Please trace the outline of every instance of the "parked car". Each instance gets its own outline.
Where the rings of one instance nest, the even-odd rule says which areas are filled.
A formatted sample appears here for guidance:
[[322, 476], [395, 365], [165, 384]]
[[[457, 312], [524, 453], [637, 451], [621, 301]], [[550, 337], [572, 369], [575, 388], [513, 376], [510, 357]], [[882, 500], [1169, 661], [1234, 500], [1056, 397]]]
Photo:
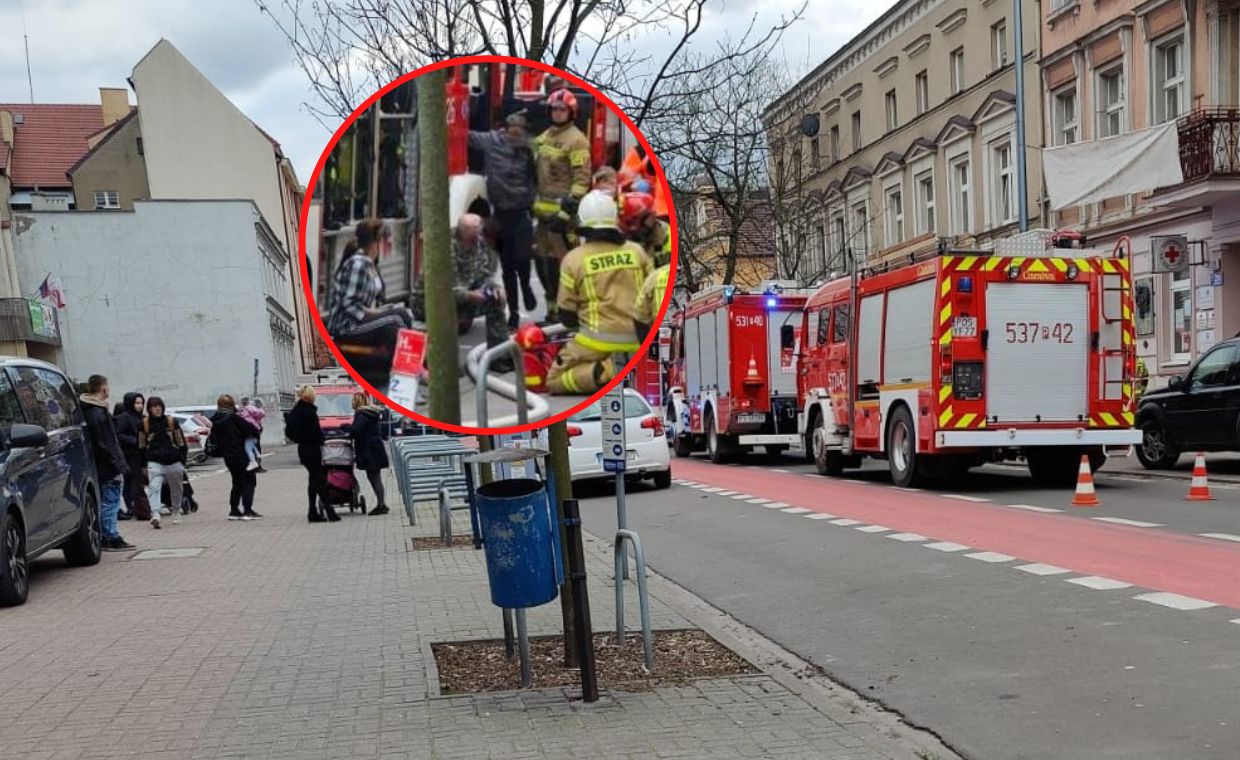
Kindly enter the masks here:
[[[633, 478], [651, 478], [657, 488], [668, 488], [671, 484], [671, 462], [662, 416], [654, 411], [646, 400], [634, 390], [625, 388], [626, 475]], [[602, 409], [600, 400], [594, 403], [567, 419], [571, 476], [574, 481], [612, 477], [612, 473], [604, 470], [602, 448]], [[539, 434], [545, 443], [545, 430]]]
[[211, 422], [204, 414], [191, 414], [176, 412], [168, 413], [180, 426], [188, 448], [187, 465], [201, 465], [207, 461], [206, 442], [211, 430]]
[[1173, 468], [1183, 451], [1240, 451], [1240, 339], [1233, 338], [1215, 345], [1200, 357], [1184, 375], [1173, 377], [1166, 388], [1148, 392], [1142, 397], [1137, 414], [1137, 424], [1143, 433], [1143, 442], [1137, 448], [1137, 457], [1147, 469]]
[[322, 430], [326, 438], [347, 437], [348, 433], [343, 430], [344, 426], [351, 424], [354, 414], [352, 407], [352, 394], [363, 392], [360, 386], [352, 384], [315, 385], [316, 399], [315, 404], [317, 408]]
[[23, 604], [29, 591], [29, 561], [49, 551], [61, 549], [69, 565], [86, 566], [100, 562], [102, 543], [97, 480], [81, 407], [66, 376], [56, 366], [35, 360], [0, 357], [0, 552], [0, 607]]

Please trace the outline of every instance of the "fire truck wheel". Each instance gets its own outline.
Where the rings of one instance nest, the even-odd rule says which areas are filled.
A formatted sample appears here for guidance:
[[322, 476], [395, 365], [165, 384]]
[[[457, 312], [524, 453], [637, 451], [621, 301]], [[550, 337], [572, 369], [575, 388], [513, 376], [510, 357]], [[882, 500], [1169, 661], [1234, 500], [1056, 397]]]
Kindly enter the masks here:
[[726, 439], [728, 437], [719, 435], [716, 430], [713, 415], [713, 410], [708, 409], [706, 416], [706, 428], [707, 450], [711, 462], [717, 464], [723, 463], [729, 460], [733, 453], [733, 448]]
[[1169, 439], [1162, 424], [1152, 418], [1142, 424], [1143, 442], [1136, 447], [1136, 453], [1139, 460], [1146, 469], [1168, 469], [1174, 466], [1180, 457], [1180, 452]]
[[666, 421], [665, 425], [669, 430], [673, 431], [673, 444], [674, 452], [677, 457], [684, 458], [690, 457], [692, 453], [692, 435], [687, 432], [681, 431], [677, 424], [677, 418], [674, 407], [668, 407], [665, 417]]
[[821, 415], [815, 414], [813, 427], [810, 433], [810, 444], [807, 449], [818, 474], [823, 476], [836, 477], [842, 475], [844, 468], [844, 458], [840, 452], [828, 450], [818, 442], [824, 426]]
[[887, 447], [889, 467], [894, 485], [901, 487], [916, 487], [925, 480], [922, 466], [916, 451], [916, 435], [912, 417], [907, 407], [900, 405], [893, 411], [887, 434]]

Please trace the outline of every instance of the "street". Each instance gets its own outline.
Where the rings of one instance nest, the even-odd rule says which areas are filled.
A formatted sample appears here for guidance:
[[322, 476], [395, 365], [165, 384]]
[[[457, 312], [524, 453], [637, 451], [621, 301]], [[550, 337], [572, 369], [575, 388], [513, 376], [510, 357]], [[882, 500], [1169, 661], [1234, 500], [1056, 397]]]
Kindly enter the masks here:
[[[840, 481], [819, 477], [801, 460], [752, 454], [741, 465], [715, 466], [700, 458], [674, 460], [672, 490], [630, 489], [628, 523], [641, 533], [650, 566], [825, 670], [831, 676], [899, 713], [913, 725], [930, 728], [962, 756], [982, 758], [1234, 758], [1240, 713], [1233, 699], [1240, 677], [1235, 651], [1240, 631], [1240, 588], [1233, 582], [1240, 567], [1240, 521], [1235, 484], [1213, 484], [1217, 502], [1186, 502], [1187, 478], [1151, 479], [1102, 472], [1098, 478], [1099, 508], [1068, 507], [1072, 492], [1036, 489], [1023, 469], [987, 465], [944, 492], [897, 490], [877, 464]], [[608, 487], [592, 487], [582, 509], [587, 528], [603, 535], [615, 527], [614, 501]]]

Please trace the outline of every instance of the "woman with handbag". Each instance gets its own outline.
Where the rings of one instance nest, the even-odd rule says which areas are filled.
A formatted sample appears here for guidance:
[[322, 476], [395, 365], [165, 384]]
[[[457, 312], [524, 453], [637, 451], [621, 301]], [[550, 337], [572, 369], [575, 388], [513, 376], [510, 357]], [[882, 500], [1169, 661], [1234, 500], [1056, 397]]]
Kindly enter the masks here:
[[308, 385], [303, 385], [297, 389], [297, 402], [285, 416], [285, 437], [291, 441], [297, 443], [299, 462], [306, 468], [308, 477], [307, 487], [308, 507], [307, 520], [312, 523], [328, 521], [333, 522], [341, 520], [330, 504], [327, 495], [327, 473], [322, 460], [322, 448], [325, 438], [320, 425], [317, 409], [314, 403], [316, 396], [314, 388]]
[[382, 411], [371, 405], [367, 396], [362, 393], [354, 393], [352, 399], [352, 407], [355, 413], [352, 424], [347, 427], [353, 442], [356, 469], [365, 472], [376, 497], [376, 506], [368, 513], [373, 516], [386, 514], [390, 511], [385, 502], [385, 489], [383, 483], [382, 471], [390, 466], [381, 431]]

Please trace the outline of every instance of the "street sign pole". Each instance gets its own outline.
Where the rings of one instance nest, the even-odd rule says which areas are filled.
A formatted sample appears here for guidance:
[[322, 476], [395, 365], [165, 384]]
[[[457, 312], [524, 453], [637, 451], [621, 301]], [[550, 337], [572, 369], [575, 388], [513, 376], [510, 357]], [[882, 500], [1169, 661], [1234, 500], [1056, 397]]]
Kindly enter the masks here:
[[[622, 382], [603, 397], [602, 404], [602, 461], [605, 471], [615, 473], [615, 487], [617, 503], [617, 523], [620, 530], [627, 529], [625, 481], [625, 472], [627, 460], [624, 408], [624, 386]], [[628, 579], [627, 563], [624, 569], [623, 579]]]

